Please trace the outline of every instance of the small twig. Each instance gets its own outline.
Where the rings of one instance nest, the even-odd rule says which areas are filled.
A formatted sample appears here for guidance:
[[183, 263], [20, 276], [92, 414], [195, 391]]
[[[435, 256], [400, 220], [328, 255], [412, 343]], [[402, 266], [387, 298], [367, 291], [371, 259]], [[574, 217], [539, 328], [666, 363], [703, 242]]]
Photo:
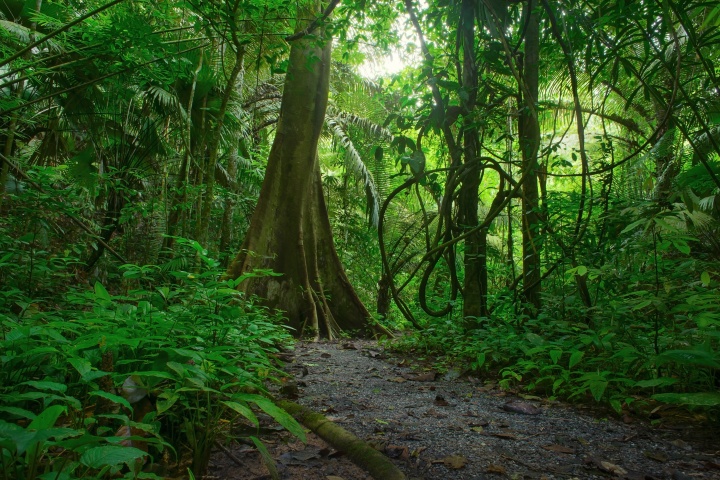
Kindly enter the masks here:
[[223, 453], [235, 463], [239, 466], [243, 467], [246, 465], [228, 449], [217, 440], [215, 440], [215, 446], [219, 448]]

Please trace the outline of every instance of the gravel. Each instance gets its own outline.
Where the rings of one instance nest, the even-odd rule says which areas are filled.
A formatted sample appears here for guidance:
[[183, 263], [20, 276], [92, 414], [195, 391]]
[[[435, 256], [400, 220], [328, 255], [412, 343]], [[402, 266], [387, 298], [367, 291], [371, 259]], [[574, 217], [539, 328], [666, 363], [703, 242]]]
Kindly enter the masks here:
[[[300, 343], [284, 369], [296, 378], [283, 385], [281, 392], [318, 412], [370, 443], [390, 457], [409, 479], [589, 479], [612, 478], [641, 479], [720, 479], [720, 432], [683, 429], [684, 435], [677, 431], [654, 429], [636, 419], [626, 423], [561, 403], [516, 397], [480, 380], [464, 377], [454, 370], [441, 375], [431, 371], [413, 370], [406, 365], [413, 362], [393, 357], [375, 342], [355, 340], [342, 342]], [[314, 435], [306, 446], [280, 433], [262, 436], [279, 467], [280, 477], [287, 480], [302, 479], [356, 480], [370, 478]], [[220, 452], [215, 455], [210, 478], [256, 479], [270, 478], [257, 453], [246, 448], [235, 447], [236, 457], [245, 467], [240, 467]]]

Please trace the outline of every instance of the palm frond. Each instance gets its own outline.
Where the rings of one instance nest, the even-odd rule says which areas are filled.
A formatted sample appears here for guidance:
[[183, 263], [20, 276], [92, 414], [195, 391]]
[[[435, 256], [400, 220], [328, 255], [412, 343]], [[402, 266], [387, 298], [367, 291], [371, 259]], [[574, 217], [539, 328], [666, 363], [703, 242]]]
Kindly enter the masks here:
[[368, 119], [352, 113], [341, 111], [337, 111], [333, 108], [328, 108], [328, 112], [333, 116], [335, 120], [340, 122], [344, 125], [352, 125], [362, 130], [367, 134], [381, 138], [384, 140], [391, 141], [393, 140], [393, 136], [390, 130]]
[[373, 226], [377, 227], [379, 220], [379, 206], [380, 200], [375, 181], [372, 174], [363, 161], [353, 142], [337, 120], [331, 117], [326, 117], [326, 123], [330, 128], [336, 141], [345, 151], [345, 159], [347, 168], [352, 172], [357, 179], [363, 182], [368, 199], [368, 210], [370, 222]]

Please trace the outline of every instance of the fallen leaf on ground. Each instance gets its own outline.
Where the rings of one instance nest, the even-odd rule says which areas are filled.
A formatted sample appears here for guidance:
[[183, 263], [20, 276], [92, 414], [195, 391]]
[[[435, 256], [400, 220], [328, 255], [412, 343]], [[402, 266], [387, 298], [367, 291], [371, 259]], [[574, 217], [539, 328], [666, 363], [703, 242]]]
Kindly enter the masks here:
[[403, 383], [407, 381], [405, 378], [399, 377], [396, 377], [387, 379], [389, 381], [395, 383]]
[[434, 409], [430, 408], [432, 409], [428, 409], [423, 415], [425, 417], [432, 417], [441, 419], [447, 417], [447, 415], [443, 413], [439, 412]]
[[512, 401], [503, 405], [503, 410], [514, 413], [529, 415], [536, 415], [542, 413], [542, 409], [539, 408], [532, 404], [526, 402], [518, 401]]
[[388, 445], [385, 450], [385, 454], [390, 458], [395, 459], [408, 460], [410, 455], [407, 447], [394, 445]]
[[572, 448], [557, 444], [552, 444], [548, 445], [542, 446], [543, 449], [550, 451], [559, 453], [574, 454], [575, 450]]
[[482, 426], [473, 426], [475, 427], [471, 427], [471, 431], [477, 432], [478, 433], [482, 433], [484, 430]]
[[464, 467], [467, 462], [467, 458], [461, 455], [453, 455], [445, 457], [438, 462], [432, 462], [435, 463], [440, 463], [444, 464], [447, 468], [454, 469], [460, 469]]
[[357, 346], [351, 343], [346, 343], [342, 345], [343, 349], [350, 350], [358, 350]]
[[489, 464], [486, 470], [486, 473], [504, 474], [506, 473], [506, 469], [502, 466], [494, 464]]
[[499, 438], [510, 440], [515, 440], [517, 439], [516, 435], [515, 435], [511, 433], [497, 433], [493, 434], [490, 434], [493, 436]]
[[524, 399], [525, 400], [535, 400], [540, 401], [543, 399], [540, 397], [535, 395], [525, 394], [520, 394], [520, 397]]
[[692, 447], [686, 442], [680, 439], [677, 439], [670, 442], [673, 446], [680, 448], [684, 450], [692, 450]]
[[452, 369], [447, 371], [443, 377], [444, 381], [452, 381], [458, 379], [462, 374], [463, 373], [459, 370]]
[[488, 420], [484, 419], [480, 419], [472, 421], [468, 421], [468, 426], [472, 427], [479, 426], [484, 427], [488, 426], [490, 422]]
[[599, 468], [605, 472], [620, 476], [626, 475], [628, 472], [623, 468], [619, 466], [609, 462], [605, 461], [600, 461], [598, 464]]
[[438, 406], [442, 406], [444, 407], [449, 406], [449, 404], [441, 395], [437, 395], [434, 401], [434, 404]]
[[412, 381], [425, 382], [429, 382], [434, 381], [437, 375], [437, 372], [431, 372], [426, 373], [414, 375], [407, 374], [402, 376], [408, 380]]
[[664, 453], [664, 452], [647, 450], [643, 452], [644, 456], [648, 458], [662, 463], [667, 462], [668, 458], [667, 454]]
[[323, 353], [319, 356], [321, 356], [321, 358], [329, 358], [332, 356], [328, 353]]

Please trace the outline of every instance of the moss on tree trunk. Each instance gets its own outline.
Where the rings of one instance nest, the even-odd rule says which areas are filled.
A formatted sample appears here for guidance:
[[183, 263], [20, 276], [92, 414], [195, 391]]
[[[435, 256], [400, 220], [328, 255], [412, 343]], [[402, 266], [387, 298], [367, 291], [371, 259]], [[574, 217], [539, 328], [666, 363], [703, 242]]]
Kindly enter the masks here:
[[240, 284], [241, 289], [264, 299], [267, 305], [284, 311], [296, 334], [310, 334], [332, 338], [341, 330], [363, 334], [384, 331], [375, 325], [347, 279], [336, 252], [322, 192], [317, 148], [327, 105], [331, 42], [327, 38], [322, 46], [315, 37], [301, 39], [293, 43], [284, 88], [279, 121], [258, 203], [241, 250], [228, 269], [228, 276], [235, 278], [254, 269], [271, 269], [282, 276], [252, 278]]

